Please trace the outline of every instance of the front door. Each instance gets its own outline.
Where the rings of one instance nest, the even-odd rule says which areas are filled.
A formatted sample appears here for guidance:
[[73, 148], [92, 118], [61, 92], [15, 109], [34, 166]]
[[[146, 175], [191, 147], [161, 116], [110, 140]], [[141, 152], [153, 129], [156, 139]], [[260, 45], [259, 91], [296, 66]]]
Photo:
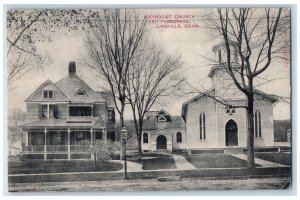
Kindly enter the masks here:
[[157, 137], [156, 143], [157, 145], [157, 149], [167, 149], [167, 138], [165, 136], [161, 135]]
[[237, 146], [238, 144], [238, 127], [235, 121], [233, 120], [229, 120], [226, 125], [225, 129], [226, 139], [226, 146]]

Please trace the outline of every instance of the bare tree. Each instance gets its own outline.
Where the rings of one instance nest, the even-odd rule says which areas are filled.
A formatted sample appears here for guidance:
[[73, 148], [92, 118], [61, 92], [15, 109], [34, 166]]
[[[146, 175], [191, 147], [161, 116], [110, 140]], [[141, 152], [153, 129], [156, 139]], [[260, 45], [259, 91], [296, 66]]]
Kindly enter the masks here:
[[12, 84], [28, 72], [35, 69], [41, 69], [46, 65], [52, 62], [50, 55], [41, 51], [38, 47], [42, 42], [52, 42], [53, 38], [52, 37], [55, 32], [64, 30], [65, 34], [73, 30], [84, 29], [91, 26], [92, 19], [99, 16], [97, 10], [85, 9], [27, 9], [9, 9], [6, 13], [6, 23], [7, 33], [6, 31], [8, 73], [7, 74], [7, 82], [9, 87], [11, 88]]
[[98, 71], [104, 78], [108, 84], [111, 90], [116, 108], [120, 116], [121, 126], [124, 127], [124, 112], [126, 101], [126, 92], [127, 76], [130, 66], [132, 65], [133, 59], [137, 53], [140, 45], [146, 36], [147, 29], [146, 22], [135, 10], [122, 10], [116, 9], [114, 10], [104, 10], [99, 20], [95, 20], [91, 33], [86, 40], [86, 46], [88, 51], [88, 55], [91, 61], [88, 65]]
[[[226, 58], [218, 64], [223, 67], [232, 79], [238, 90], [245, 94], [247, 101], [247, 105], [246, 105], [248, 125], [247, 142], [248, 154], [247, 152], [248, 168], [251, 173], [255, 173], [254, 148], [254, 115], [253, 111], [254, 101], [254, 95], [255, 91], [254, 82], [259, 76], [269, 68], [272, 60], [285, 58], [286, 59], [290, 58], [282, 55], [289, 55], [289, 39], [284, 38], [289, 32], [289, 12], [285, 10], [286, 16], [282, 16], [283, 8], [273, 9], [269, 8], [263, 9], [241, 8], [237, 9], [229, 9], [218, 9], [207, 16], [209, 27], [217, 33], [224, 42], [224, 44], [226, 51]], [[232, 43], [241, 63], [238, 67], [232, 63], [233, 57], [232, 50]], [[229, 105], [233, 107], [235, 105]]]
[[148, 45], [144, 45], [145, 48], [140, 50], [138, 54], [136, 55], [132, 64], [129, 70], [128, 77], [127, 79], [128, 83], [126, 88], [127, 94], [126, 96], [129, 102], [132, 109], [138, 144], [138, 151], [140, 156], [142, 154], [141, 143], [141, 139], [144, 120], [145, 115], [153, 105], [153, 104], [157, 102], [159, 97], [167, 96], [171, 95], [179, 91], [179, 89], [183, 80], [178, 74], [178, 70], [182, 64], [179, 56], [175, 55], [167, 55], [160, 49], [155, 46]]

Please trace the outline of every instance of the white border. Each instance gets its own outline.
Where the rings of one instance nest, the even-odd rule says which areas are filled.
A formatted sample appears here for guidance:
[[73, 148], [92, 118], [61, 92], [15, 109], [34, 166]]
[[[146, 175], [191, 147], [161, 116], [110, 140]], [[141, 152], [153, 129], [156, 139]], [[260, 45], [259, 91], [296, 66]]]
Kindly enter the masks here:
[[[104, 0], [100, 1], [92, 0], [77, 1], [65, 0], [39, 1], [41, 0], [28, 0], [25, 2], [21, 0], [2, 0], [2, 5], [0, 9], [1, 21], [0, 25], [2, 42], [1, 55], [2, 70], [0, 70], [0, 74], [2, 78], [0, 82], [0, 88], [3, 88], [1, 103], [2, 116], [1, 125], [2, 130], [6, 130], [6, 93], [6, 84], [4, 76], [5, 67], [4, 62], [5, 55], [3, 51], [5, 39], [3, 30], [5, 21], [4, 4], [12, 4], [7, 6], [11, 6], [15, 3], [14, 7], [26, 7], [28, 8], [38, 6], [28, 4], [43, 4], [52, 7], [58, 7], [62, 6], [67, 7], [75, 7], [84, 6], [88, 7], [87, 4], [98, 7], [145, 7], [143, 6], [150, 7], [203, 7], [230, 6], [228, 7], [238, 6], [235, 4], [243, 4], [243, 6], [269, 6], [269, 3], [279, 6], [289, 4], [295, 4], [293, 12], [297, 12], [297, 0], [275, 0], [271, 1], [263, 0], [242, 1], [230, 0], [223, 1], [219, 0], [211, 0], [203, 2], [192, 0], [177, 1], [157, 0], [144, 0], [143, 2], [136, 0], [131, 1], [127, 0]], [[163, 192], [155, 193], [151, 192], [139, 193], [109, 193], [109, 195], [118, 195], [116, 196], [104, 197], [106, 199], [141, 199], [139, 198], [148, 199], [158, 198], [150, 195], [160, 196], [177, 195], [169, 198], [182, 200], [184, 197], [181, 195], [186, 195], [190, 198], [198, 199], [204, 197], [190, 196], [191, 195], [211, 195], [205, 197], [205, 199], [213, 199], [218, 198], [225, 199], [241, 199], [266, 198], [263, 196], [273, 196], [271, 200], [283, 199], [297, 199], [299, 195], [295, 196], [282, 197], [280, 191], [258, 192], [251, 192], [239, 191], [235, 192], [231, 191], [229, 192]], [[299, 122], [296, 117], [299, 110], [297, 106], [297, 96], [298, 89], [297, 78], [300, 70], [296, 70], [297, 65], [296, 65], [298, 54], [296, 56], [298, 43], [296, 36], [300, 32], [298, 24], [300, 16], [295, 13], [293, 20], [295, 20], [292, 26], [297, 29], [292, 31], [293, 39], [293, 67], [292, 71], [293, 89], [293, 125], [292, 129], [294, 136], [297, 132], [296, 126]], [[3, 180], [0, 184], [0, 191], [2, 195], [11, 195], [9, 196], [4, 196], [4, 199], [17, 199], [22, 198], [22, 200], [31, 199], [29, 200], [42, 198], [51, 199], [54, 197], [45, 196], [41, 197], [36, 195], [62, 195], [57, 198], [71, 198], [65, 195], [73, 195], [72, 199], [82, 199], [83, 196], [92, 194], [84, 193], [64, 193], [58, 194], [53, 193], [21, 194], [22, 196], [5, 192], [7, 188], [3, 188], [3, 183], [8, 180], [3, 173], [3, 168], [6, 163], [2, 154], [0, 153], [1, 162], [0, 169]], [[5, 143], [4, 142], [5, 135], [2, 131], [2, 136], [0, 140], [0, 146], [4, 148]], [[299, 137], [297, 137], [297, 141], [293, 141], [294, 148], [299, 142]], [[103, 197], [94, 196], [88, 196], [92, 199], [98, 199]], [[253, 195], [263, 195], [259, 197], [247, 196], [243, 195]], [[299, 180], [299, 172], [296, 177], [294, 174], [293, 178]], [[244, 197], [234, 196], [223, 196], [226, 195], [242, 195]], [[144, 197], [133, 196], [135, 197], [127, 196], [129, 195], [140, 195]], [[296, 166], [299, 166], [299, 158], [297, 160]], [[120, 195], [127, 195], [126, 197], [120, 197]], [[63, 4], [73, 4], [71, 5], [61, 5]], [[99, 3], [103, 5], [94, 5]], [[170, 3], [172, 5], [166, 5]]]

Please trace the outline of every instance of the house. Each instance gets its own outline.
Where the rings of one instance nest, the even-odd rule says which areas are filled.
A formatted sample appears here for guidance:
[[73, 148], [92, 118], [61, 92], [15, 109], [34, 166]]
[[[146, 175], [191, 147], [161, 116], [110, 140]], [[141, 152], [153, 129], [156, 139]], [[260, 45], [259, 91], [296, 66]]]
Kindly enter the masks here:
[[[212, 79], [212, 88], [183, 103], [182, 108], [182, 116], [186, 124], [186, 128], [187, 146], [191, 149], [212, 149], [221, 148], [225, 149], [232, 148], [246, 148], [247, 144], [247, 114], [246, 110], [243, 106], [247, 106], [247, 100], [245, 95], [237, 88], [232, 79], [222, 66], [226, 61], [226, 50], [224, 44], [220, 44], [213, 47], [216, 59], [216, 64], [211, 69], [208, 76]], [[255, 147], [261, 147], [274, 146], [273, 113], [273, 105], [278, 101], [273, 95], [269, 95], [259, 90], [255, 89], [254, 98], [254, 128], [255, 136], [254, 143]], [[236, 50], [232, 42], [230, 46], [232, 54], [232, 64], [236, 72], [235, 73], [239, 72], [240, 66]], [[223, 105], [222, 102], [241, 107], [236, 108]]]
[[95, 91], [82, 80], [76, 73], [76, 66], [75, 62], [70, 62], [68, 68], [68, 75], [55, 83], [47, 80], [42, 84], [25, 100], [26, 104], [26, 122], [21, 126], [22, 130], [25, 134], [25, 142], [22, 146], [22, 152], [23, 158], [34, 159], [83, 159], [90, 158], [89, 149], [85, 142], [93, 143], [95, 140], [114, 141], [115, 137], [114, 127], [115, 123], [115, 114], [113, 97], [111, 93], [107, 91], [100, 92]]
[[186, 147], [185, 145], [187, 140], [186, 135], [186, 129], [184, 119], [180, 116], [173, 116], [163, 109], [159, 111], [150, 111], [146, 113], [146, 119], [143, 126], [142, 135], [142, 150], [145, 152], [149, 151], [162, 150], [167, 150], [171, 151], [179, 149], [185, 149]]

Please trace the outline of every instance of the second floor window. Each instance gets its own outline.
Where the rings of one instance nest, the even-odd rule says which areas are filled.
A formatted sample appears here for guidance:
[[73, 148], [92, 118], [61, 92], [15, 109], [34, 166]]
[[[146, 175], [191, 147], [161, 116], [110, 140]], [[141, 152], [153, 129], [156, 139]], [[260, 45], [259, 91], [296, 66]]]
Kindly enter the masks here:
[[48, 90], [44, 90], [43, 93], [44, 98], [47, 99], [52, 99], [53, 97], [53, 91]]
[[69, 109], [69, 116], [92, 116], [92, 107], [90, 106], [70, 106]]
[[55, 105], [51, 104], [42, 104], [42, 118], [53, 118], [55, 117], [56, 119], [57, 111], [57, 107]]
[[108, 121], [115, 121], [115, 119], [114, 110], [108, 110], [107, 113], [108, 117]]

